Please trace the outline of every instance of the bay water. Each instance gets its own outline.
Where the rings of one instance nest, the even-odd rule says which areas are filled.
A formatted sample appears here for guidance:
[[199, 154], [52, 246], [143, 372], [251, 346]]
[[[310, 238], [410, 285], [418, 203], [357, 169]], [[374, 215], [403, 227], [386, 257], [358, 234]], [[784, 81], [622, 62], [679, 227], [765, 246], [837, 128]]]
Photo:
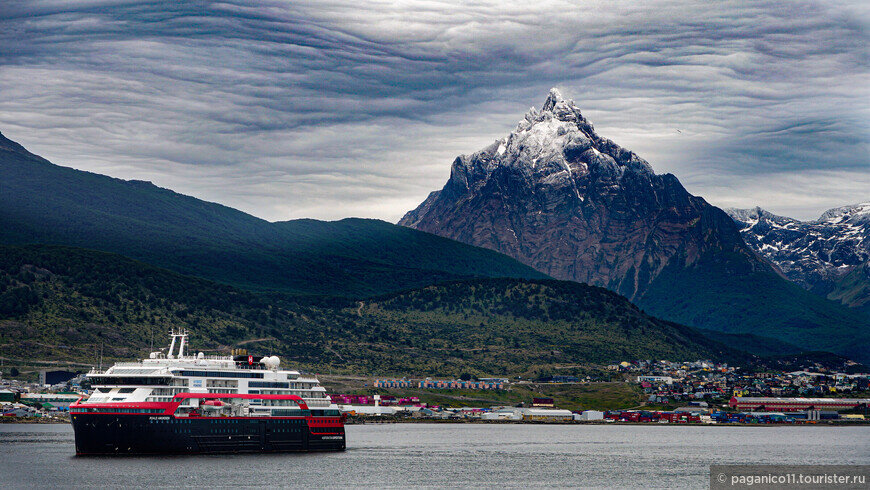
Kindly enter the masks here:
[[75, 457], [73, 432], [69, 425], [1, 424], [0, 429], [0, 488], [114, 488], [129, 487], [192, 488], [379, 487], [549, 487], [708, 488], [709, 464], [870, 464], [870, 426], [762, 426], [756, 427], [636, 425], [424, 424], [372, 424], [347, 426], [348, 451], [340, 453]]

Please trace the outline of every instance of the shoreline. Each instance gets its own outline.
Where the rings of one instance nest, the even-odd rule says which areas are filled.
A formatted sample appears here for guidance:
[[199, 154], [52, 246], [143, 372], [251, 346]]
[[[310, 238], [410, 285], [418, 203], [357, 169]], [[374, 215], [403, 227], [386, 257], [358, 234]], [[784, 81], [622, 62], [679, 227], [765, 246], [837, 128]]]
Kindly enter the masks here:
[[[440, 424], [449, 425], [462, 424], [485, 425], [514, 425], [557, 426], [645, 426], [668, 427], [847, 427], [870, 426], [870, 421], [829, 422], [808, 424], [808, 423], [793, 424], [785, 423], [763, 424], [729, 423], [663, 423], [587, 421], [581, 422], [553, 422], [497, 420], [449, 420], [427, 419], [413, 419], [409, 420], [376, 420], [352, 421], [345, 424], [346, 426], [365, 425], [420, 424]], [[1, 417], [0, 424], [16, 425], [23, 424], [44, 425], [52, 425], [71, 424], [68, 419], [41, 417]]]
[[70, 420], [68, 419], [47, 417], [0, 417], [0, 424], [33, 424], [37, 425], [70, 424]]
[[406, 420], [377, 420], [349, 421], [344, 425], [370, 425], [393, 424], [468, 424], [491, 425], [543, 425], [576, 426], [590, 425], [609, 426], [617, 425], [622, 426], [661, 426], [684, 427], [704, 427], [711, 426], [734, 427], [767, 427], [802, 426], [813, 427], [817, 426], [828, 427], [839, 427], [870, 426], [870, 421], [834, 421], [818, 423], [776, 423], [762, 424], [740, 423], [666, 423], [632, 422], [573, 421], [557, 422], [500, 420], [460, 420], [422, 419], [408, 419]]

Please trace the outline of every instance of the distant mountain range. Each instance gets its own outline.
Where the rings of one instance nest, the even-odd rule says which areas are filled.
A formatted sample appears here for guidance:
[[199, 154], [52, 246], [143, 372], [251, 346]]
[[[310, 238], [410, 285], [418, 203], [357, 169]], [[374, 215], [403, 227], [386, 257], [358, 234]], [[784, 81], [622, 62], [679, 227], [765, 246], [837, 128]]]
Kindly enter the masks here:
[[870, 313], [870, 202], [827, 210], [818, 220], [804, 221], [775, 215], [758, 207], [751, 209], [730, 209], [726, 210], [738, 225], [746, 243], [780, 269], [788, 278], [813, 292], [852, 307], [867, 308]]
[[300, 294], [357, 297], [414, 288], [443, 281], [481, 277], [547, 278], [544, 274], [499, 253], [376, 220], [355, 219], [327, 222], [308, 219], [271, 223], [222, 205], [203, 201], [140, 181], [127, 181], [55, 165], [0, 135], [0, 243], [13, 244], [41, 243], [74, 246], [113, 252], [183, 273], [256, 290], [274, 290]]
[[810, 349], [824, 349], [867, 360], [870, 355], [870, 318], [810, 293], [782, 277], [778, 271], [745, 243], [736, 225], [725, 212], [688, 193], [673, 174], [657, 175], [641, 157], [598, 135], [576, 105], [551, 89], [540, 111], [532, 109], [512, 133], [474, 154], [455, 158], [448, 182], [402, 219], [399, 224], [505, 253], [555, 278], [585, 282], [621, 293], [653, 315], [685, 324], [725, 332], [741, 332], [773, 337]]

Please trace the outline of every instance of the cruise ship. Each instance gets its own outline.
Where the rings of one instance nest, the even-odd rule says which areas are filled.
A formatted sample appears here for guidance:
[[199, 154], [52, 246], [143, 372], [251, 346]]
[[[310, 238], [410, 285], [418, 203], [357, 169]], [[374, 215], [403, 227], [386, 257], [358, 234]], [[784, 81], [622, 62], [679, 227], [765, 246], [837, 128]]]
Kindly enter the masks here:
[[80, 455], [113, 454], [279, 452], [288, 451], [343, 451], [346, 445], [343, 417], [337, 405], [333, 404], [316, 378], [293, 370], [280, 370], [280, 360], [277, 356], [256, 357], [239, 350], [228, 356], [192, 355], [188, 353], [188, 336], [186, 331], [174, 332], [167, 352], [152, 352], [149, 357], [138, 362], [118, 363], [105, 370], [94, 369], [86, 376], [92, 388], [91, 396], [70, 405], [71, 422], [75, 433], [76, 453]]

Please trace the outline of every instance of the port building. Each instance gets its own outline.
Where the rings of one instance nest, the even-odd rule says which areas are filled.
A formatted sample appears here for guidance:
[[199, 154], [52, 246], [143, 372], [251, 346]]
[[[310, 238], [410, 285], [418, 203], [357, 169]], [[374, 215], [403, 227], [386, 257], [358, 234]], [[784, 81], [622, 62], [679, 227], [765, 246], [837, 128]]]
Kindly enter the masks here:
[[522, 410], [522, 421], [547, 422], [566, 422], [574, 420], [574, 413], [569, 410], [559, 409], [537, 408], [528, 408]]
[[870, 398], [789, 398], [767, 397], [732, 397], [729, 402], [729, 406], [736, 409], [746, 411], [765, 411], [788, 412], [812, 410], [845, 410], [867, 408], [870, 404]]
[[68, 394], [50, 393], [44, 394], [26, 393], [21, 395], [20, 403], [41, 408], [48, 410], [60, 410], [64, 411], [68, 410], [70, 405], [82, 397], [82, 395], [76, 394]]
[[574, 414], [574, 420], [579, 421], [603, 421], [605, 413], [601, 411], [591, 410], [586, 410], [579, 414]]

